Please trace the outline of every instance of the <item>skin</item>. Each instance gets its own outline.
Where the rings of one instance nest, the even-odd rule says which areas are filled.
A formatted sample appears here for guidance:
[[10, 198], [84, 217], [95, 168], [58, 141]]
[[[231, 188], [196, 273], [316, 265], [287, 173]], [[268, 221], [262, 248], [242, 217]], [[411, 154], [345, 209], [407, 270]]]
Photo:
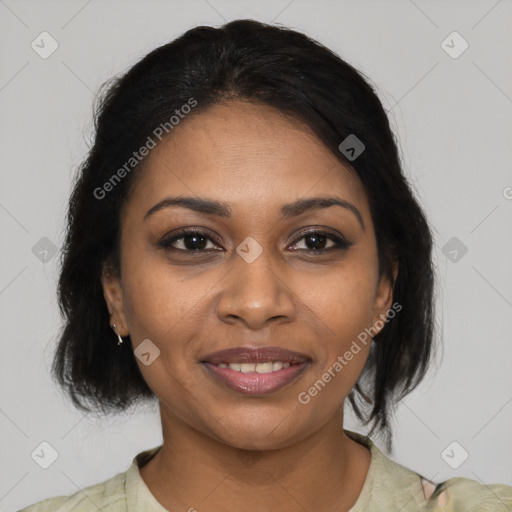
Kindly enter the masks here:
[[[370, 342], [306, 405], [299, 402], [297, 396], [309, 388], [343, 355], [361, 332], [370, 327], [392, 306], [392, 286], [386, 277], [379, 279], [376, 241], [366, 193], [361, 182], [350, 168], [342, 164], [307, 127], [269, 107], [232, 100], [187, 117], [146, 158], [143, 178], [137, 182], [121, 213], [121, 276], [105, 271], [102, 283], [112, 322], [123, 337], [130, 334], [134, 349], [147, 338], [160, 349], [160, 355], [148, 366], [136, 360], [147, 383], [159, 399], [163, 436], [163, 448], [139, 472], [158, 501], [168, 510], [232, 511], [242, 507], [245, 512], [266, 510], [301, 511], [346, 511], [358, 500], [371, 460], [370, 451], [343, 433], [343, 403], [361, 374], [369, 352]], [[245, 397], [211, 378], [199, 361], [211, 352], [237, 346], [278, 346], [307, 354], [312, 361], [304, 373], [295, 381], [273, 394]], [[164, 198], [184, 195], [226, 202], [234, 213], [231, 218], [216, 217], [177, 206], [163, 208], [144, 219], [147, 211]], [[336, 206], [306, 211], [294, 218], [280, 218], [280, 207], [303, 197], [334, 197], [353, 203], [363, 219], [364, 229], [350, 210]], [[198, 227], [209, 236], [201, 252], [188, 249], [183, 238], [174, 242], [175, 250], [158, 247], [158, 242], [181, 227]], [[316, 245], [302, 233], [316, 228], [338, 237], [341, 233], [352, 245], [347, 249], [329, 250], [336, 244], [329, 238], [323, 239], [324, 255], [306, 253]], [[235, 250], [250, 235], [264, 250], [259, 257], [249, 264]]]

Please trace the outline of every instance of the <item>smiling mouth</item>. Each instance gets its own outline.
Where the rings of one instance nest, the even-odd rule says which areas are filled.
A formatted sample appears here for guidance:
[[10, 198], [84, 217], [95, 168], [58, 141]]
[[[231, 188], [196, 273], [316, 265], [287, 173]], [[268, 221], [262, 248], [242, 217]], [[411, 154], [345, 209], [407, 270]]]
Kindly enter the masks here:
[[[217, 366], [220, 368], [226, 368], [243, 373], [252, 373], [265, 374], [274, 372], [282, 370], [284, 368], [288, 368], [292, 363], [288, 362], [278, 361], [267, 361], [269, 362], [251, 363], [219, 363]], [[301, 364], [299, 363], [293, 363], [296, 364]]]
[[299, 378], [308, 367], [312, 361], [308, 355], [275, 346], [253, 348], [249, 347], [236, 347], [215, 352], [207, 356], [200, 361], [201, 366], [207, 370], [207, 375], [216, 382], [240, 394], [247, 395], [264, 395], [274, 393], [289, 385]]
[[276, 346], [256, 347], [246, 347], [240, 346], [214, 352], [204, 357], [200, 362], [207, 362], [215, 365], [224, 364], [257, 364], [280, 363], [303, 363], [312, 359], [304, 353], [293, 351]]
[[217, 383], [241, 395], [262, 396], [274, 393], [290, 385], [298, 379], [310, 365], [310, 361], [306, 361], [299, 363], [292, 363], [284, 361], [269, 361], [257, 363], [221, 363], [215, 364], [205, 361], [199, 363], [207, 371], [207, 375]]

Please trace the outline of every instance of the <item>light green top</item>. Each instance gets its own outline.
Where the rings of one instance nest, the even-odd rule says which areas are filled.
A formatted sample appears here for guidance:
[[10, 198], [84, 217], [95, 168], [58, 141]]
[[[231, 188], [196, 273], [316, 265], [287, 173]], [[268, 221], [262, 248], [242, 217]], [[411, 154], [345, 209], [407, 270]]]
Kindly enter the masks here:
[[[374, 445], [371, 439], [357, 433], [345, 430], [348, 436], [371, 450], [371, 462], [363, 488], [357, 501], [349, 512], [379, 512], [386, 511], [415, 512], [419, 511], [430, 512], [512, 512], [512, 486], [498, 484], [488, 485], [466, 478], [453, 478], [438, 484], [432, 483], [418, 474], [393, 461]], [[106, 512], [169, 512], [153, 496], [140, 475], [139, 469], [153, 457], [161, 446], [140, 453], [135, 456], [128, 470], [100, 483], [88, 487], [72, 495], [49, 498], [23, 509], [17, 512]]]

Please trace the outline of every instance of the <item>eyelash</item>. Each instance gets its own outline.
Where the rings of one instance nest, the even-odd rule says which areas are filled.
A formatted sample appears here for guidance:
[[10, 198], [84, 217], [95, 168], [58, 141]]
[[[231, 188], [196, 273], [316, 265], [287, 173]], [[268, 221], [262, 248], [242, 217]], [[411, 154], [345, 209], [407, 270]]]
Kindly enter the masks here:
[[[328, 239], [334, 242], [336, 246], [325, 249], [297, 249], [299, 251], [314, 255], [321, 255], [333, 250], [346, 250], [354, 244], [345, 239], [323, 231], [313, 229], [302, 233], [298, 235], [299, 237], [290, 245], [294, 245], [305, 237], [313, 235], [319, 235]], [[212, 250], [204, 249], [197, 250], [185, 249], [178, 249], [172, 246], [173, 243], [188, 236], [201, 236], [214, 243], [219, 244], [214, 239], [205, 232], [194, 228], [187, 228], [180, 231], [170, 238], [165, 238], [158, 242], [158, 246], [166, 250], [176, 251], [184, 253], [203, 253]]]

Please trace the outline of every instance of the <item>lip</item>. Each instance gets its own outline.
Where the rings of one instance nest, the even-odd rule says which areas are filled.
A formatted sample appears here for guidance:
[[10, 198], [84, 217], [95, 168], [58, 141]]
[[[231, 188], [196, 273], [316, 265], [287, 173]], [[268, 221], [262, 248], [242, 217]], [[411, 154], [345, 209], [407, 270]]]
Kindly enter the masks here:
[[206, 362], [215, 365], [222, 363], [261, 363], [270, 361], [273, 362], [277, 361], [288, 362], [292, 364], [304, 363], [312, 360], [309, 356], [303, 353], [291, 351], [280, 347], [272, 346], [254, 348], [246, 347], [238, 347], [217, 351], [208, 355], [199, 362], [204, 363]]
[[304, 362], [291, 364], [290, 366], [274, 372], [263, 374], [253, 372], [249, 373], [245, 373], [230, 369], [229, 367], [223, 368], [209, 362], [204, 361], [200, 364], [207, 370], [208, 374], [226, 386], [230, 389], [243, 395], [264, 395], [276, 392], [296, 380], [306, 369], [311, 362], [308, 360]]

